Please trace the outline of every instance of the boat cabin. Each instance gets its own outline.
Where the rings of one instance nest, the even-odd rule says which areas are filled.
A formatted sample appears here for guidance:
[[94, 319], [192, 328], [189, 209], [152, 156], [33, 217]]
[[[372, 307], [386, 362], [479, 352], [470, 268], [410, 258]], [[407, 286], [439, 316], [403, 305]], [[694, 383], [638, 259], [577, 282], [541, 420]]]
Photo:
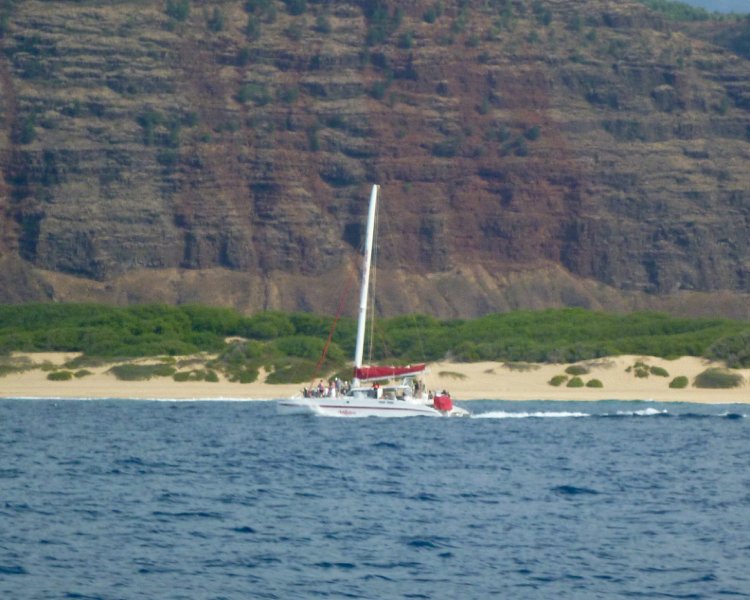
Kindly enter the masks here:
[[397, 400], [412, 399], [414, 395], [413, 389], [411, 385], [407, 383], [393, 384], [381, 386], [363, 387], [355, 387], [351, 389], [347, 395], [351, 397], [380, 399]]

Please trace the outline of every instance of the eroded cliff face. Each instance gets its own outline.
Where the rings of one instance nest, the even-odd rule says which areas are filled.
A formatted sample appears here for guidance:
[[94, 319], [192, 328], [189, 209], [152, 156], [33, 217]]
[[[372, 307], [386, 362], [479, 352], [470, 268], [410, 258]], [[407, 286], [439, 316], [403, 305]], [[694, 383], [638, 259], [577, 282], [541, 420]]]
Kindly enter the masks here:
[[33, 299], [226, 303], [247, 311], [269, 308], [331, 311], [356, 269], [370, 183], [382, 184], [379, 270], [382, 312], [426, 311], [443, 316], [470, 316], [507, 308], [577, 305], [623, 309], [649, 306], [684, 312], [718, 311], [749, 316], [750, 262], [750, 61], [625, 0], [338, 2], [256, 0], [140, 2], [5, 1], [0, 72], [3, 135], [0, 139], [0, 302]]

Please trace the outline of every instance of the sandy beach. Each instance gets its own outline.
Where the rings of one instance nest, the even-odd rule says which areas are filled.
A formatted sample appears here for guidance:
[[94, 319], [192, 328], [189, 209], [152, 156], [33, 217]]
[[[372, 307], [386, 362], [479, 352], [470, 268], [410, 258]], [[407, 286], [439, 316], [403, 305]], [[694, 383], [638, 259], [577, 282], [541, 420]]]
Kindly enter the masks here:
[[[590, 371], [580, 377], [585, 383], [595, 378], [602, 382], [602, 388], [553, 386], [548, 383], [553, 377], [563, 374], [570, 365], [552, 364], [510, 364], [498, 362], [465, 363], [445, 362], [431, 364], [425, 382], [428, 389], [449, 391], [456, 400], [492, 399], [497, 400], [553, 400], [576, 401], [619, 400], [645, 400], [667, 402], [729, 403], [750, 403], [750, 369], [737, 370], [745, 379], [746, 385], [731, 389], [700, 389], [692, 386], [693, 378], [707, 368], [724, 366], [694, 357], [685, 357], [674, 360], [635, 356], [619, 356], [580, 363]], [[53, 366], [61, 366], [76, 354], [53, 353], [13, 354], [13, 361], [37, 366], [46, 365], [46, 370], [35, 368], [0, 376], [0, 398], [91, 398], [238, 400], [269, 400], [297, 395], [303, 386], [299, 384], [277, 385], [265, 383], [263, 372], [258, 381], [248, 384], [233, 383], [222, 378], [217, 382], [176, 382], [170, 377], [155, 377], [146, 381], [120, 381], [108, 370], [112, 365], [89, 367], [90, 375], [65, 381], [49, 381], [47, 376]], [[638, 362], [666, 370], [668, 376], [635, 377], [633, 366]], [[670, 389], [669, 382], [676, 376], [686, 376], [691, 383], [685, 389]]]

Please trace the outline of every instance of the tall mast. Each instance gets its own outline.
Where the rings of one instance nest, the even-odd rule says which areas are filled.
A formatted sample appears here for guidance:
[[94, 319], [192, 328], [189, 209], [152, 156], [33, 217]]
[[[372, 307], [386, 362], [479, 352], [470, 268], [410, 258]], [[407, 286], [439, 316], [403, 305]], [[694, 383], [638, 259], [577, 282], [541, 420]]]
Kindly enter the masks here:
[[[373, 185], [370, 198], [368, 216], [363, 268], [360, 297], [355, 356], [355, 369], [362, 366], [367, 310], [369, 284], [369, 280], [372, 258], [372, 251], [374, 232], [374, 225], [379, 185]], [[359, 385], [359, 380], [355, 376], [354, 381], [354, 385]]]

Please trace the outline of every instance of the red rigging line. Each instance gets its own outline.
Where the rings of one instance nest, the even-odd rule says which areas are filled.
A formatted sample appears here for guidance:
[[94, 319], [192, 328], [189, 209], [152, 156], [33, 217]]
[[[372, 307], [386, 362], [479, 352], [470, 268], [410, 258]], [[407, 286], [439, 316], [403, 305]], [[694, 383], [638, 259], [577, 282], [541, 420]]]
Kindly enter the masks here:
[[343, 291], [339, 299], [337, 310], [334, 320], [330, 329], [328, 337], [320, 357], [316, 365], [313, 373], [310, 387], [312, 388], [319, 371], [326, 357], [337, 324], [340, 319], [345, 303], [350, 294], [355, 277], [351, 276], [346, 287]]

